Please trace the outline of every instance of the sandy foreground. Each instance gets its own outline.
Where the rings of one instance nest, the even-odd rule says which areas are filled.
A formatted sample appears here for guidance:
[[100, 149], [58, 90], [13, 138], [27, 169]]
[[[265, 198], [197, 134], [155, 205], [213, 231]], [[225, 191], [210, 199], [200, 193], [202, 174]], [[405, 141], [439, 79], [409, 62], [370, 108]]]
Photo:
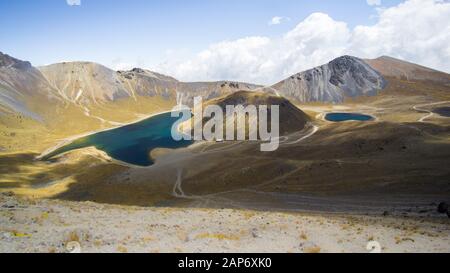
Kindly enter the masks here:
[[73, 202], [54, 200], [29, 200], [20, 198], [8, 193], [2, 193], [0, 197], [0, 252], [142, 252], [147, 253], [170, 252], [280, 252], [284, 253], [371, 252], [367, 248], [382, 252], [450, 252], [450, 220], [446, 217], [355, 216], [323, 214], [268, 212], [223, 209], [167, 208], [146, 208], [99, 204], [87, 202]]

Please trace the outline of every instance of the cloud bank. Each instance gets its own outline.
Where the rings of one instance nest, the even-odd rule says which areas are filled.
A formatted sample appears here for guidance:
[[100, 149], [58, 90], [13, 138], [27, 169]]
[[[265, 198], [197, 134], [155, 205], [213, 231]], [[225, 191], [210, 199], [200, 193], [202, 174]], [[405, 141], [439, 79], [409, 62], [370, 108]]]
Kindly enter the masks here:
[[[326, 63], [332, 59], [345, 54], [353, 55], [363, 58], [374, 58], [384, 55], [400, 58], [444, 71], [450, 72], [450, 2], [440, 0], [408, 0], [394, 7], [377, 9], [378, 14], [376, 24], [369, 26], [359, 25], [351, 30], [345, 22], [335, 20], [325, 13], [313, 13], [301, 22], [293, 29], [278, 38], [272, 38], [261, 36], [246, 37], [236, 40], [219, 42], [210, 46], [191, 58], [183, 60], [168, 60], [154, 69], [174, 76], [181, 80], [189, 81], [196, 80], [235, 80], [265, 84], [272, 84], [291, 75], [309, 68]], [[375, 4], [379, 1], [369, 1]]]

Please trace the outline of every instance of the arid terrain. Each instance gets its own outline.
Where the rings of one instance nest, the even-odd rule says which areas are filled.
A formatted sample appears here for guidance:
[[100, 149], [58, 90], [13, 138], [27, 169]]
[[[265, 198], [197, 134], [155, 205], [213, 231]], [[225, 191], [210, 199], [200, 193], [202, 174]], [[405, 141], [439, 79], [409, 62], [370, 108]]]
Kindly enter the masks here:
[[[40, 68], [46, 83], [57, 101], [52, 109], [32, 104], [45, 97], [19, 95], [28, 111], [12, 111], [11, 104], [4, 104], [5, 114], [1, 115], [0, 150], [0, 190], [2, 194], [0, 216], [0, 252], [67, 252], [67, 243], [77, 241], [86, 252], [234, 252], [367, 252], [367, 242], [378, 241], [385, 252], [450, 252], [450, 222], [447, 216], [436, 212], [437, 203], [450, 201], [450, 127], [449, 118], [441, 115], [439, 110], [450, 106], [450, 75], [386, 57], [366, 62], [346, 57], [327, 66], [301, 73], [271, 87], [233, 83], [187, 84], [146, 71], [114, 72], [94, 66], [94, 73], [76, 72], [87, 64], [74, 64], [69, 68]], [[122, 164], [105, 153], [92, 147], [63, 154], [48, 161], [36, 160], [39, 156], [67, 139], [137, 120], [157, 112], [167, 111], [180, 102], [190, 105], [196, 89], [206, 99], [226, 100], [243, 86], [248, 91], [266, 92], [274, 97], [282, 95], [306, 115], [301, 126], [289, 125], [290, 115], [281, 121], [296, 130], [285, 130], [278, 151], [267, 153], [259, 151], [260, 142], [197, 142], [190, 147], [174, 150], [156, 149], [148, 155], [156, 160], [154, 165], [144, 168]], [[373, 116], [374, 120], [366, 122], [329, 122], [324, 117], [329, 112], [363, 113]], [[331, 93], [326, 94], [316, 86], [330, 75], [335, 79]], [[104, 86], [89, 82], [107, 76], [110, 94], [99, 93]], [[151, 96], [132, 89], [156, 90], [152, 84], [160, 86]], [[5, 89], [13, 90], [3, 82], [12, 77], [9, 69], [0, 86]], [[316, 84], [303, 84], [311, 76]], [[361, 93], [351, 93], [356, 83]], [[44, 121], [37, 118], [30, 112], [37, 113]], [[73, 79], [72, 74], [85, 78]]]
[[0, 236], [0, 252], [119, 252], [138, 252], [149, 253], [172, 252], [236, 252], [243, 253], [250, 252], [265, 253], [269, 252], [292, 253], [327, 253], [354, 252], [358, 253], [381, 252], [447, 252], [450, 241], [448, 219], [440, 218], [436, 215], [411, 214], [405, 215], [397, 214], [390, 216], [375, 216], [258, 211], [241, 209], [181, 208], [156, 208], [108, 205], [89, 202], [71, 202], [55, 200], [26, 200], [5, 194], [1, 194], [0, 201], [9, 207], [1, 209], [0, 214], [1, 231]]

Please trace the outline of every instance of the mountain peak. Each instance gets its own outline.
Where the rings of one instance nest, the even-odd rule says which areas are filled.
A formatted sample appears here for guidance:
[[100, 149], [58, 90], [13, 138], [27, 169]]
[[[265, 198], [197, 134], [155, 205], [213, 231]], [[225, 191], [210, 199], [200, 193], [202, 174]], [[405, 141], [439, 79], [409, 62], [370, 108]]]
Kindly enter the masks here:
[[17, 69], [24, 70], [28, 69], [32, 67], [31, 63], [27, 61], [23, 61], [12, 57], [8, 55], [1, 52], [0, 53], [0, 68], [3, 67], [12, 68], [10, 67]]
[[338, 57], [331, 61], [331, 62], [335, 61], [346, 60], [360, 60], [360, 58], [350, 55], [344, 55], [339, 57]]
[[64, 62], [60, 62], [42, 66], [40, 67], [103, 67], [107, 68], [106, 67], [100, 64], [95, 62], [85, 61], [62, 61]]
[[172, 77], [158, 73], [156, 72], [141, 68], [134, 68], [130, 70], [120, 70], [116, 72], [127, 79], [132, 79], [135, 75], [143, 77], [154, 78], [154, 79], [169, 82], [178, 82], [178, 80]]
[[301, 102], [311, 102], [315, 101], [339, 103], [343, 102], [346, 97], [353, 97], [360, 96], [375, 95], [384, 88], [386, 82], [382, 76], [374, 69], [362, 60], [356, 57], [345, 55], [333, 60], [327, 64], [296, 74], [272, 87], [277, 90], [284, 96], [294, 99]]

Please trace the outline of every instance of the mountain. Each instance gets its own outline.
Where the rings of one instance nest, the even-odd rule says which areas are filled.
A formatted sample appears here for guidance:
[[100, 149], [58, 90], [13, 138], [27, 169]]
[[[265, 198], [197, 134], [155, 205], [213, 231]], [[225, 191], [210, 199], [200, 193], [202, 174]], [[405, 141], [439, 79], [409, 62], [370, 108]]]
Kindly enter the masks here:
[[350, 56], [342, 56], [326, 64], [294, 75], [272, 86], [273, 89], [277, 90], [279, 95], [301, 102], [324, 102], [339, 103], [343, 102], [346, 97], [369, 96], [375, 95], [386, 86], [386, 82], [379, 72], [378, 72], [361, 59]]
[[225, 95], [241, 90], [249, 90], [259, 86], [252, 84], [222, 81], [218, 82], [199, 82], [191, 83], [181, 82], [171, 77], [150, 71], [138, 68], [127, 71], [114, 71], [102, 65], [90, 62], [64, 62], [36, 68], [32, 66], [30, 62], [20, 60], [0, 52], [0, 144], [0, 150], [7, 150], [11, 151], [23, 148], [23, 143], [30, 144], [26, 147], [40, 150], [50, 144], [35, 140], [41, 136], [49, 143], [53, 143], [62, 138], [87, 132], [111, 127], [130, 122], [156, 112], [166, 111], [181, 103], [192, 106], [194, 96], [201, 96], [206, 100]]
[[385, 77], [389, 77], [403, 80], [412, 81], [431, 81], [440, 83], [449, 84], [450, 82], [450, 75], [446, 73], [435, 70], [422, 66], [401, 60], [386, 56], [383, 56], [376, 59], [369, 59], [363, 60], [367, 63], [374, 69], [381, 73]]
[[267, 93], [279, 95], [300, 102], [318, 102], [341, 103], [345, 98], [376, 95], [388, 85], [388, 79], [401, 79], [427, 81], [448, 84], [450, 80], [450, 75], [421, 66], [385, 56], [372, 60], [364, 60], [350, 56], [342, 56], [326, 64], [294, 75], [270, 87], [263, 88], [254, 84], [224, 81], [214, 82], [181, 82], [172, 77], [138, 68], [127, 71], [114, 71], [102, 65], [90, 62], [65, 62], [36, 68], [26, 61], [21, 61], [0, 52], [0, 112], [17, 113], [41, 122], [55, 113], [48, 106], [60, 107], [59, 114], [66, 108], [74, 107], [87, 116], [94, 116], [102, 122], [108, 121], [112, 124], [132, 119], [133, 114], [145, 114], [147, 110], [168, 109], [176, 104], [192, 106], [194, 97], [201, 95], [204, 101], [243, 91], [261, 90]]
[[42, 121], [44, 112], [36, 111], [40, 108], [40, 104], [46, 104], [47, 106], [51, 103], [55, 103], [60, 99], [53, 89], [48, 83], [40, 71], [35, 68], [28, 62], [19, 60], [0, 52], [0, 113], [17, 113], [31, 119], [38, 121]]
[[[382, 91], [387, 94], [395, 93], [434, 96], [444, 100], [447, 96], [450, 83], [450, 75], [421, 66], [388, 57], [382, 57], [372, 60], [364, 60], [349, 56], [340, 57], [326, 64], [294, 75], [270, 87], [263, 87], [248, 83], [224, 81], [214, 82], [182, 82], [172, 77], [143, 69], [137, 68], [127, 71], [114, 71], [102, 65], [90, 62], [66, 62], [35, 68], [31, 63], [0, 53], [0, 136], [1, 150], [15, 151], [22, 148], [24, 142], [37, 151], [52, 145], [57, 141], [66, 137], [120, 125], [149, 115], [153, 113], [170, 110], [177, 104], [182, 104], [192, 107], [194, 97], [201, 96], [204, 101], [219, 99], [252, 101], [250, 94], [243, 95], [240, 91], [260, 91], [298, 102], [342, 103], [347, 98], [373, 96]], [[44, 142], [36, 140], [44, 137]], [[232, 96], [238, 91], [238, 97]], [[277, 102], [286, 104], [286, 100]]]
[[106, 102], [113, 102], [122, 99], [131, 99], [136, 100], [140, 97], [158, 97], [175, 102], [182, 103], [192, 106], [194, 96], [201, 96], [205, 99], [209, 99], [240, 90], [249, 90], [258, 86], [252, 84], [228, 82], [202, 82], [194, 83], [180, 82], [174, 78], [147, 70], [137, 68], [127, 71], [114, 71], [99, 64], [87, 62], [71, 62], [69, 63], [62, 63], [41, 67], [39, 69], [49, 82], [66, 100], [86, 106], [94, 104], [100, 104]]
[[[288, 100], [282, 97], [274, 96], [266, 93], [258, 92], [239, 91], [232, 94], [228, 95], [208, 101], [203, 104], [203, 109], [210, 105], [218, 105], [222, 110], [225, 115], [226, 115], [226, 106], [234, 106], [241, 105], [245, 107], [249, 105], [253, 105], [257, 107], [264, 105], [269, 109], [267, 118], [268, 124], [268, 128], [270, 131], [271, 120], [270, 106], [275, 105], [279, 106], [279, 131], [281, 135], [284, 135], [293, 132], [302, 130], [310, 120], [310, 117]], [[226, 133], [226, 124], [232, 121], [236, 123], [234, 114], [231, 120], [229, 115], [224, 117], [224, 130]], [[250, 128], [248, 119], [246, 123], [246, 129]], [[202, 121], [204, 126], [209, 119], [206, 119]], [[256, 119], [251, 121], [257, 124]], [[258, 130], [257, 126], [253, 127]], [[191, 120], [192, 124], [195, 121]]]
[[129, 93], [120, 82], [121, 79], [117, 73], [99, 64], [84, 62], [65, 63], [55, 64], [38, 68], [55, 90], [57, 90], [60, 96], [67, 101], [87, 105], [95, 103], [101, 103], [107, 101], [113, 101], [120, 98], [130, 97]]
[[[87, 62], [64, 62], [36, 68], [32, 66], [30, 62], [18, 60], [0, 52], [0, 108], [1, 112], [19, 113], [27, 117], [41, 121], [45, 120], [45, 116], [52, 115], [48, 105], [65, 107], [70, 106], [80, 108], [87, 116], [92, 112], [99, 112], [109, 105], [114, 104], [126, 105], [130, 107], [144, 100], [153, 100], [167, 108], [181, 102], [192, 107], [194, 96], [202, 96], [206, 100], [232, 93], [241, 90], [250, 90], [259, 86], [246, 83], [219, 81], [221, 82], [181, 82], [171, 77], [147, 70], [136, 68], [129, 71], [115, 71], [97, 63]], [[103, 113], [98, 113], [101, 119], [108, 119]]]
[[145, 96], [149, 97], [160, 96], [168, 100], [172, 97], [178, 82], [176, 79], [149, 71], [137, 68], [129, 71], [115, 71], [97, 63], [87, 62], [66, 62], [39, 67], [39, 69], [49, 82], [58, 92], [67, 101], [85, 106], [91, 106], [97, 104], [112, 102], [122, 99], [130, 99], [137, 100], [138, 97]]

